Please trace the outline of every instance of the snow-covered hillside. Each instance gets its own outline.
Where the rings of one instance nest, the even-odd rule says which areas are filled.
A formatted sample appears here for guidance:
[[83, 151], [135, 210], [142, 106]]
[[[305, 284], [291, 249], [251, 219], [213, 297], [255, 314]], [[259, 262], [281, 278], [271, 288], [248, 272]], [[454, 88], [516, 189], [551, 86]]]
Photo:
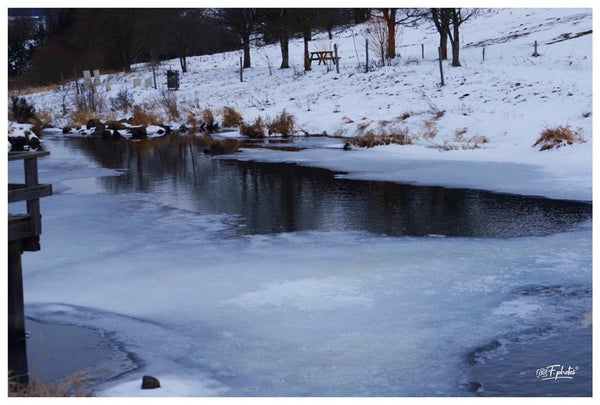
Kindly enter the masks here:
[[[515, 187], [490, 187], [502, 191], [531, 193], [564, 198], [591, 199], [592, 145], [592, 9], [488, 9], [461, 26], [461, 67], [451, 67], [449, 61], [443, 62], [445, 85], [441, 86], [437, 55], [438, 35], [433, 26], [425, 22], [414, 28], [403, 27], [398, 35], [397, 47], [400, 56], [388, 66], [374, 66], [365, 74], [365, 41], [370, 23], [336, 30], [332, 41], [323, 33], [315, 34], [309, 50], [332, 50], [337, 43], [340, 59], [340, 71], [313, 62], [312, 71], [303, 72], [303, 40], [294, 38], [290, 45], [290, 69], [279, 69], [280, 53], [278, 44], [252, 48], [252, 68], [244, 70], [242, 83], [239, 76], [240, 52], [193, 57], [188, 60], [189, 73], [181, 74], [180, 90], [174, 92], [181, 119], [170, 119], [159, 101], [166, 85], [166, 70], [180, 68], [177, 60], [163, 62], [159, 71], [159, 89], [143, 86], [152, 76], [151, 68], [142, 65], [135, 67], [132, 73], [103, 74], [98, 91], [108, 107], [100, 118], [126, 118], [122, 111], [110, 111], [110, 99], [125, 89], [133, 97], [134, 102], [163, 116], [166, 123], [177, 127], [208, 108], [219, 118], [219, 110], [225, 106], [234, 107], [249, 124], [257, 117], [272, 119], [284, 110], [295, 117], [297, 135], [312, 134], [349, 137], [368, 133], [407, 133], [413, 143], [408, 146], [390, 145], [345, 155], [337, 169], [352, 171], [356, 158], [371, 156], [380, 163], [382, 159], [392, 164], [399, 159], [505, 162], [533, 165], [548, 176], [539, 187], [526, 183]], [[52, 124], [60, 128], [71, 123], [72, 106], [67, 105], [67, 115], [62, 112], [63, 101], [70, 103], [75, 91], [73, 87], [68, 97], [58, 89], [26, 95], [38, 111], [45, 110], [52, 118]], [[585, 142], [543, 152], [533, 145], [544, 129], [567, 126], [579, 134]], [[416, 174], [414, 178], [390, 174], [389, 168], [371, 171], [373, 164], [359, 167], [363, 177], [435, 183], [451, 186], [461, 184], [462, 179], [444, 179], [445, 168], [440, 173]], [[308, 161], [326, 166], [315, 157], [261, 155], [259, 151], [251, 151], [256, 158]], [[485, 188], [485, 182], [476, 179], [461, 185]], [[535, 40], [538, 44], [539, 57], [533, 57]], [[370, 49], [371, 65], [378, 56]], [[141, 79], [141, 86], [134, 87], [135, 78]]]

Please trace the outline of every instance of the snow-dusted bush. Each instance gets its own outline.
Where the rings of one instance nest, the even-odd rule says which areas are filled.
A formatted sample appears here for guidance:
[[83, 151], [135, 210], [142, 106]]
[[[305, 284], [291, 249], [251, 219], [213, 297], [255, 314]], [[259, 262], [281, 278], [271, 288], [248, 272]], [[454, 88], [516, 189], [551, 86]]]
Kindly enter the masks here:
[[115, 97], [110, 99], [110, 102], [113, 109], [123, 111], [123, 113], [127, 114], [129, 110], [133, 107], [134, 103], [133, 96], [128, 92], [127, 88], [124, 88], [119, 91]]
[[164, 88], [160, 92], [160, 96], [158, 100], [159, 104], [163, 107], [170, 120], [176, 120], [180, 118], [180, 114], [178, 109], [178, 105], [177, 98], [174, 92]]
[[95, 113], [100, 113], [105, 111], [107, 103], [105, 95], [97, 91], [94, 86], [90, 86], [82, 88], [80, 92], [75, 95], [73, 104], [77, 110], [89, 110]]

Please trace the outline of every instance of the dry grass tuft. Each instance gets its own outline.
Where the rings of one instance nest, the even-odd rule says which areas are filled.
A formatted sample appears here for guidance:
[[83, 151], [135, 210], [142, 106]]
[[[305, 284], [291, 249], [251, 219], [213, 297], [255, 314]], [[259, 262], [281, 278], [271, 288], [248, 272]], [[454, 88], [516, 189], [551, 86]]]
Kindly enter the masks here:
[[423, 123], [424, 131], [422, 135], [424, 139], [432, 139], [437, 135], [438, 131], [435, 126], [436, 126], [435, 121], [430, 119], [431, 120], [425, 120]]
[[90, 119], [98, 117], [97, 116], [97, 114], [91, 109], [75, 109], [71, 114], [71, 122], [74, 124], [85, 125]]
[[240, 113], [236, 111], [233, 107], [226, 106], [222, 108], [220, 112], [223, 117], [222, 122], [222, 127], [239, 127], [243, 123], [243, 119]]
[[94, 394], [94, 390], [88, 387], [85, 379], [80, 375], [75, 375], [57, 383], [43, 384], [35, 378], [27, 384], [22, 384], [9, 376], [8, 383], [8, 393], [9, 397], [92, 397]]
[[193, 110], [192, 109], [188, 109], [187, 111], [186, 124], [191, 128], [197, 128], [198, 126], [198, 120]]
[[128, 120], [130, 124], [135, 125], [142, 125], [146, 126], [151, 125], [157, 125], [162, 123], [162, 119], [155, 113], [146, 107], [144, 108], [138, 104], [133, 107], [133, 112], [132, 117]]
[[265, 134], [264, 127], [264, 123], [261, 117], [257, 117], [252, 125], [248, 125], [243, 122], [240, 126], [240, 134], [247, 136], [251, 138], [264, 138]]
[[469, 130], [465, 127], [460, 129], [455, 130], [454, 136], [456, 141], [462, 141], [463, 139], [464, 133], [465, 135], [468, 131]]
[[283, 137], [287, 137], [294, 132], [295, 120], [294, 116], [290, 114], [283, 110], [278, 117], [268, 123], [267, 122], [267, 127], [269, 135], [278, 133], [282, 135]]
[[410, 117], [411, 116], [410, 113], [406, 112], [396, 118], [399, 121], [404, 121]]
[[579, 131], [571, 129], [569, 126], [561, 126], [553, 128], [547, 128], [542, 131], [540, 136], [533, 146], [540, 145], [540, 151], [558, 148], [565, 145], [571, 145], [574, 143], [581, 143], [585, 142]]
[[202, 119], [205, 124], [206, 124], [207, 128], [211, 128], [214, 127], [214, 116], [211, 110], [209, 109], [205, 109], [202, 113]]
[[343, 149], [348, 149], [351, 145], [361, 147], [369, 148], [381, 145], [397, 144], [401, 145], [412, 144], [412, 139], [408, 136], [407, 131], [390, 133], [382, 129], [376, 133], [373, 131], [368, 131], [365, 135], [353, 137], [346, 141]]

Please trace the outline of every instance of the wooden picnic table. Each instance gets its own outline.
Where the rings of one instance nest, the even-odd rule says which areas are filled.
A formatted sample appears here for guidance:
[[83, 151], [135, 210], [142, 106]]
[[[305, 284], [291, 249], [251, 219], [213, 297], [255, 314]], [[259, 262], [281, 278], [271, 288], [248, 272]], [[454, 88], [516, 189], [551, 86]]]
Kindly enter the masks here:
[[325, 64], [326, 64], [328, 60], [330, 60], [334, 61], [334, 64], [337, 64], [337, 59], [340, 59], [334, 56], [334, 52], [332, 51], [313, 51], [315, 52], [310, 52], [310, 60], [311, 62], [317, 60], [319, 61], [318, 65]]

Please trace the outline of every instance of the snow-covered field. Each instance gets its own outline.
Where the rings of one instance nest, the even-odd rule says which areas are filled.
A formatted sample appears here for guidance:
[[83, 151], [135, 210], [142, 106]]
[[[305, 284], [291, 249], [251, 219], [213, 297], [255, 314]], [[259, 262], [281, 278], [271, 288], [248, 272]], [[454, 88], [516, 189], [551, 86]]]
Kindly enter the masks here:
[[[231, 226], [225, 215], [202, 215], [174, 208], [147, 193], [109, 194], [95, 178], [121, 174], [102, 168], [85, 156], [58, 149], [40, 163], [40, 180], [53, 183], [56, 194], [42, 201], [43, 220], [42, 251], [24, 255], [26, 312], [35, 319], [88, 326], [111, 334], [140, 361], [142, 368], [100, 388], [99, 395], [236, 396], [441, 396], [465, 395], [463, 375], [466, 353], [493, 340], [549, 326], [555, 331], [581, 326], [591, 306], [592, 241], [590, 221], [564, 233], [541, 237], [495, 239], [386, 237], [359, 232], [300, 232], [223, 238], [221, 231]], [[280, 70], [277, 44], [252, 50], [253, 67], [244, 71], [244, 82], [239, 82], [239, 52], [191, 58], [177, 95], [180, 111], [233, 106], [250, 123], [256, 116], [274, 117], [284, 109], [295, 117], [302, 133], [353, 136], [370, 129], [407, 130], [414, 143], [344, 151], [339, 146], [293, 152], [246, 148], [234, 158], [293, 162], [338, 170], [355, 179], [375, 179], [592, 201], [592, 34], [550, 43], [592, 29], [592, 9], [494, 9], [462, 26], [461, 68], [444, 67], [446, 86], [439, 87], [436, 32], [432, 28], [403, 29], [398, 42], [401, 58], [392, 66], [376, 68], [366, 74], [358, 68], [364, 55], [364, 25], [337, 31], [332, 42], [317, 34], [310, 49], [331, 49], [337, 42], [341, 58], [340, 74], [315, 65], [309, 73], [302, 72], [300, 39], [290, 45], [292, 69]], [[563, 125], [579, 130], [586, 142], [542, 152], [532, 146], [544, 128]], [[132, 86], [134, 77], [150, 78], [150, 70], [140, 67], [130, 74], [103, 75], [111, 87], [109, 98], [127, 86], [137, 103], [152, 102], [160, 91]], [[27, 95], [37, 109], [51, 111], [57, 128], [69, 122], [60, 113], [56, 91]], [[157, 375], [165, 388], [141, 393], [137, 385], [142, 374]], [[536, 39], [541, 57], [531, 57]], [[473, 149], [477, 136], [488, 140]], [[481, 43], [485, 43], [486, 59], [482, 59]], [[425, 58], [421, 60], [421, 44], [425, 44]], [[531, 364], [533, 370], [547, 364]]]
[[[455, 186], [463, 186], [571, 199], [591, 200], [592, 151], [592, 34], [581, 35], [592, 29], [592, 9], [489, 9], [461, 26], [461, 67], [451, 67], [449, 61], [444, 63], [445, 86], [441, 87], [437, 58], [438, 33], [425, 23], [416, 28], [401, 27], [397, 44], [400, 57], [389, 66], [375, 68], [364, 74], [365, 42], [368, 24], [334, 31], [334, 40], [328, 40], [326, 33], [315, 34], [309, 50], [332, 50], [337, 43], [340, 57], [340, 74], [314, 62], [312, 71], [303, 72], [301, 38], [290, 42], [290, 69], [279, 70], [280, 57], [278, 44], [252, 48], [252, 68], [244, 70], [244, 83], [239, 80], [239, 52], [189, 58], [189, 72], [181, 75], [181, 88], [175, 93], [182, 119], [170, 123], [176, 127], [185, 122], [190, 111], [198, 117], [207, 107], [219, 118], [218, 111], [225, 106], [234, 107], [249, 124], [257, 117], [274, 118], [284, 110], [296, 117], [298, 133], [356, 136], [369, 131], [407, 132], [414, 144], [407, 146], [390, 146], [344, 154], [316, 156], [303, 154], [268, 156], [269, 160], [293, 160], [357, 173], [354, 177]], [[179, 69], [178, 60], [164, 62], [159, 72], [159, 89], [142, 87], [152, 75], [150, 67], [138, 66], [133, 73], [103, 75], [98, 89], [108, 105], [118, 92], [126, 89], [138, 104], [151, 106], [158, 114], [167, 115], [157, 100], [166, 85], [166, 69]], [[585, 143], [542, 152], [533, 146], [543, 129], [567, 126], [579, 132]], [[26, 96], [38, 109], [50, 112], [56, 127], [70, 124], [69, 114], [62, 116], [63, 92], [49, 91]], [[498, 169], [490, 172], [475, 162], [493, 162]], [[539, 58], [532, 57], [534, 40], [538, 42]], [[67, 105], [75, 94], [73, 87], [66, 100]], [[134, 78], [141, 79], [142, 86], [134, 87]], [[461, 170], [447, 162], [460, 162]], [[421, 43], [426, 51], [421, 59]], [[371, 61], [377, 57], [371, 49]], [[116, 119], [125, 115], [116, 111]], [[256, 158], [246, 150], [245, 156]], [[527, 166], [511, 166], [512, 162]]]

